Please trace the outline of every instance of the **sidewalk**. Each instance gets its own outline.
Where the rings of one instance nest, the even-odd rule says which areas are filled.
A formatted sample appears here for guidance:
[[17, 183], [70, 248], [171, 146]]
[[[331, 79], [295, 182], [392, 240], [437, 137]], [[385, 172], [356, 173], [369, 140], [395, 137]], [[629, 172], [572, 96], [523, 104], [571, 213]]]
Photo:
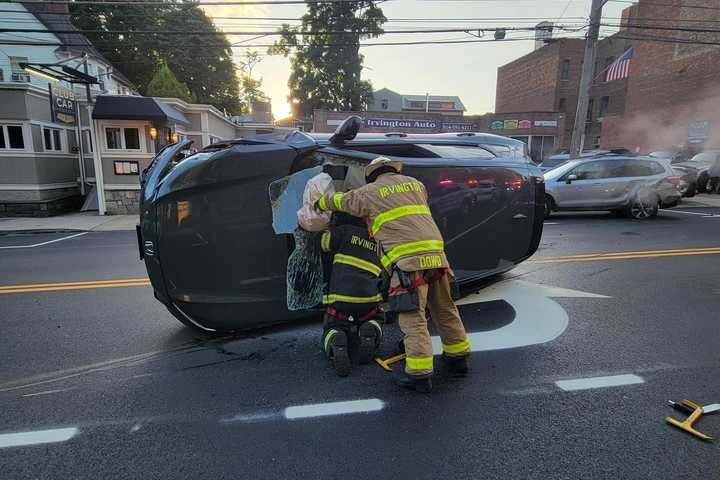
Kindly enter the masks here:
[[112, 231], [135, 230], [135, 226], [139, 221], [139, 215], [122, 215], [100, 216], [95, 212], [77, 212], [64, 215], [42, 218], [28, 217], [30, 218], [18, 217], [0, 218], [0, 232], [27, 231], [60, 231], [64, 230], [87, 231]]
[[697, 194], [696, 196], [688, 198], [683, 198], [680, 207], [720, 207], [720, 194]]

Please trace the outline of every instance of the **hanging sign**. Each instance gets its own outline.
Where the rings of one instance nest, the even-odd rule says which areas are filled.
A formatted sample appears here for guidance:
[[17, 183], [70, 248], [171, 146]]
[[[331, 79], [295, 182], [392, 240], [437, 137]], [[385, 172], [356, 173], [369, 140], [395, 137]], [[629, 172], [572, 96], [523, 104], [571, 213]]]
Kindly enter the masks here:
[[518, 120], [512, 119], [514, 120], [504, 120], [504, 129], [517, 129], [518, 127]]
[[699, 121], [691, 122], [688, 126], [688, 144], [703, 144], [707, 139], [709, 134], [710, 126], [710, 121], [704, 120], [706, 121]]
[[76, 99], [73, 92], [58, 85], [51, 85], [49, 87], [49, 93], [51, 114], [53, 122], [69, 125], [74, 125], [76, 122]]
[[528, 120], [520, 120], [518, 124], [518, 128], [523, 129], [530, 129], [532, 126], [532, 122]]
[[505, 128], [504, 127], [504, 122], [501, 120], [495, 120], [490, 124], [490, 128], [493, 129], [497, 130]]

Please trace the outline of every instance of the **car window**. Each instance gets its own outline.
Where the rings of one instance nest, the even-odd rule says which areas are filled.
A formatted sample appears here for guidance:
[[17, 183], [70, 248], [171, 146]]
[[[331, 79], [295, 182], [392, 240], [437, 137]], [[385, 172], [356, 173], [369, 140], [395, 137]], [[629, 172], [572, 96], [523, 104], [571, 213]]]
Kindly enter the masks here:
[[696, 155], [689, 161], [695, 163], [708, 164], [712, 164], [715, 160], [718, 154], [714, 152], [704, 152]]
[[590, 162], [580, 165], [569, 172], [569, 175], [576, 175], [578, 180], [590, 180], [604, 178], [608, 178], [608, 162], [598, 161], [596, 162]]
[[656, 175], [665, 172], [664, 168], [659, 163], [643, 160], [632, 160], [634, 161], [622, 162], [626, 166], [625, 175], [621, 176], [634, 177], [639, 177]]
[[477, 146], [457, 145], [445, 145], [419, 144], [419, 146], [432, 152], [443, 158], [466, 159], [492, 159], [497, 157], [485, 149]]
[[486, 149], [491, 151], [500, 157], [512, 157], [514, 153], [512, 148], [508, 146], [504, 145], [488, 144], [483, 144], [482, 147]]
[[566, 154], [565, 156], [553, 157], [546, 157], [541, 164], [542, 167], [554, 168], [568, 161], [568, 157]]

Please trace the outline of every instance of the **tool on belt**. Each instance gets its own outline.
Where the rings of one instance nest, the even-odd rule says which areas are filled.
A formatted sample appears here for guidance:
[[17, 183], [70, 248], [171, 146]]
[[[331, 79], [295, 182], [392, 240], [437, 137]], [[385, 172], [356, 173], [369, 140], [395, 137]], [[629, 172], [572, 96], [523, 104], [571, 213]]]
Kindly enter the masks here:
[[714, 404], [702, 406], [688, 400], [683, 400], [680, 402], [668, 401], [669, 405], [675, 409], [690, 414], [683, 422], [670, 417], [666, 417], [666, 421], [670, 424], [699, 438], [711, 442], [713, 438], [695, 429], [694, 425], [703, 414], [709, 414], [720, 411], [720, 404]]
[[448, 268], [426, 270], [414, 279], [411, 278], [411, 274], [396, 268], [393, 273], [398, 276], [399, 286], [388, 288], [388, 303], [390, 311], [399, 312], [407, 312], [419, 310], [419, 296], [417, 290], [420, 286], [433, 283], [438, 280], [447, 273]]
[[326, 314], [336, 319], [343, 321], [347, 321], [352, 322], [356, 320], [361, 323], [374, 318], [379, 311], [378, 307], [373, 308], [367, 313], [360, 317], [356, 318], [349, 314], [348, 313], [339, 311], [333, 307], [326, 307]]

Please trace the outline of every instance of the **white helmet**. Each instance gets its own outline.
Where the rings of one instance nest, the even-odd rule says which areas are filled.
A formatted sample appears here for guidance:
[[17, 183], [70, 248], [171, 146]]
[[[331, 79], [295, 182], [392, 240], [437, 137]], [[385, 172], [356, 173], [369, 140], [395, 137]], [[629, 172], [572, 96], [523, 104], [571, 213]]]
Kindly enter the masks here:
[[381, 156], [373, 160], [366, 166], [365, 171], [365, 177], [367, 178], [376, 170], [382, 167], [391, 167], [398, 173], [402, 172], [403, 163], [398, 160], [393, 160], [389, 158]]

